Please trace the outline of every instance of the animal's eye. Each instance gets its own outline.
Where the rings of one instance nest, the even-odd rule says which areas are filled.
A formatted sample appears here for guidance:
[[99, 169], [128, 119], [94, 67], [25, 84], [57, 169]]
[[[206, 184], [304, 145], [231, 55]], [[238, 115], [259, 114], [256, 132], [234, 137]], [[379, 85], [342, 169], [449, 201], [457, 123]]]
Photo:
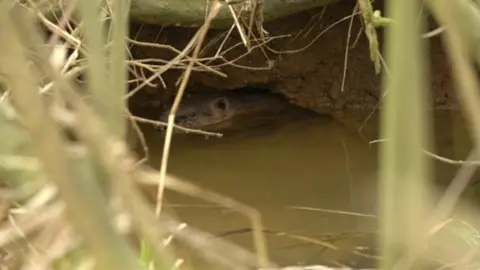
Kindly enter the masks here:
[[228, 100], [225, 98], [220, 98], [214, 101], [216, 102], [214, 104], [216, 108], [222, 110], [222, 111], [226, 111], [228, 108]]
[[196, 112], [192, 111], [193, 112], [189, 112], [187, 115], [187, 117], [192, 118], [196, 116]]

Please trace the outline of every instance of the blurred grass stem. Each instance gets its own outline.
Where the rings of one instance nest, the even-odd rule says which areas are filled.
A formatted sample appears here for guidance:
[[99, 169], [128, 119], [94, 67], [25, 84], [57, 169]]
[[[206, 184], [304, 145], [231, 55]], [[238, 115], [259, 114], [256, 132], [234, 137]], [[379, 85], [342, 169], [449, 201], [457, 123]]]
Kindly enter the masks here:
[[[426, 192], [431, 175], [431, 160], [422, 153], [423, 149], [431, 149], [429, 142], [431, 129], [427, 111], [429, 100], [429, 89], [426, 82], [429, 75], [425, 58], [426, 54], [425, 41], [420, 37], [424, 30], [425, 19], [423, 14], [418, 17], [421, 1], [413, 0], [400, 1], [390, 0], [386, 3], [388, 17], [395, 21], [389, 27], [386, 37], [386, 58], [390, 73], [390, 77], [384, 73], [383, 84], [383, 90], [390, 89], [385, 99], [385, 108], [381, 116], [381, 129], [382, 137], [390, 140], [380, 146], [380, 228], [382, 232], [380, 237], [381, 269], [392, 269], [396, 264], [399, 258], [410, 248], [417, 245], [417, 241], [422, 232], [418, 230], [418, 221], [425, 217], [427, 202]], [[411, 269], [401, 267], [398, 269]]]
[[[109, 216], [105, 208], [106, 203], [102, 194], [88, 170], [80, 165], [74, 166], [66, 151], [66, 143], [57, 126], [49, 116], [47, 110], [42, 103], [38, 90], [38, 81], [30, 71], [31, 67], [27, 63], [27, 51], [24, 43], [27, 39], [20, 29], [33, 28], [32, 20], [23, 13], [20, 7], [11, 7], [9, 2], [0, 2], [0, 31], [4, 40], [0, 44], [0, 68], [9, 80], [11, 88], [11, 95], [17, 108], [23, 117], [27, 126], [36, 149], [36, 153], [42, 162], [44, 173], [57, 185], [60, 194], [65, 202], [73, 225], [83, 236], [86, 244], [90, 249], [97, 260], [98, 268], [103, 269], [138, 269], [139, 265], [134, 255], [115, 233], [108, 219]], [[81, 176], [90, 176], [85, 178]]]

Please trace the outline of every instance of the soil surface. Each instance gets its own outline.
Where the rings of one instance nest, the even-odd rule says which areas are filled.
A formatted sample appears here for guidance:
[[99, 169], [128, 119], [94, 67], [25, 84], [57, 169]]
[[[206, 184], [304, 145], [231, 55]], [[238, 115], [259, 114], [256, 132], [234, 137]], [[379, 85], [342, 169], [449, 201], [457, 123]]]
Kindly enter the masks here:
[[[210, 30], [201, 53], [202, 62], [227, 76], [223, 77], [196, 65], [197, 69], [192, 75], [186, 93], [213, 90], [228, 90], [246, 87], [258, 87], [282, 94], [290, 103], [321, 113], [331, 113], [333, 109], [348, 108], [374, 108], [381, 99], [381, 74], [376, 75], [369, 54], [368, 42], [363, 30], [360, 16], [356, 15], [352, 18], [356, 1], [341, 1], [321, 8], [266, 23], [264, 27], [271, 37], [277, 37], [262, 46], [255, 45], [249, 53], [235, 29], [225, 41], [225, 36], [229, 30]], [[434, 93], [434, 107], [438, 109], [452, 108], [455, 104], [449, 65], [439, 36], [428, 39], [431, 61], [431, 88]], [[135, 40], [169, 45], [180, 50], [186, 46], [197, 30], [192, 28], [162, 27], [157, 25], [131, 24], [131, 37]], [[146, 87], [132, 98], [132, 104], [144, 104], [150, 102], [160, 104], [175, 94], [184, 67], [177, 66], [175, 70], [170, 70], [162, 75], [163, 82], [156, 80], [154, 85]], [[176, 56], [177, 52], [164, 48], [133, 45], [130, 50], [134, 59], [150, 59], [142, 63], [159, 63], [156, 59], [169, 60]], [[208, 62], [219, 50], [221, 57]], [[152, 74], [136, 67], [136, 73]], [[436, 25], [431, 20], [429, 29], [435, 29]], [[379, 39], [382, 46], [382, 32], [379, 28]], [[373, 8], [382, 10], [381, 2]]]

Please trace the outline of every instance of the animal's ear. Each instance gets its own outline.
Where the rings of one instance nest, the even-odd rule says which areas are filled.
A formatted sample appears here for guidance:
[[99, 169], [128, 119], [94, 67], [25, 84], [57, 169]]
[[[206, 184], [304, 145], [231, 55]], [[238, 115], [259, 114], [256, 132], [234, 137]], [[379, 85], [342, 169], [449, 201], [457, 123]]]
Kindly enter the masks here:
[[215, 109], [223, 111], [227, 111], [229, 107], [229, 103], [228, 99], [224, 97], [219, 97], [221, 98], [217, 98], [214, 102], [213, 105]]

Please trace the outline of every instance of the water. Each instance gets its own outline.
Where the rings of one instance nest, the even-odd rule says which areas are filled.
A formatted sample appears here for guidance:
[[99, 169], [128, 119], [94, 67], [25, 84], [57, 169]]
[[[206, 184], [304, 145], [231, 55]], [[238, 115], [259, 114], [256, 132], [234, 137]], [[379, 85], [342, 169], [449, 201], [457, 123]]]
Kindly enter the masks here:
[[[366, 126], [362, 137], [329, 118], [314, 117], [277, 126], [249, 131], [235, 136], [206, 139], [200, 135], [174, 136], [168, 172], [203, 187], [235, 199], [256, 208], [261, 212], [265, 227], [273, 233], [267, 233], [269, 252], [272, 260], [282, 265], [325, 263], [331, 265], [336, 262], [351, 266], [371, 266], [375, 261], [365, 255], [372, 254], [373, 233], [376, 229], [376, 192], [377, 144], [368, 144], [369, 140], [377, 139], [376, 117]], [[217, 235], [231, 232], [225, 238], [252, 250], [252, 234], [248, 231], [249, 223], [246, 217], [232, 210], [171, 192], [167, 192], [168, 208], [174, 211], [185, 223]], [[453, 144], [451, 118], [445, 113], [436, 117], [437, 140], [437, 154], [452, 155]], [[144, 130], [150, 152], [150, 164], [156, 168], [160, 165], [163, 137], [148, 126]], [[441, 182], [452, 178], [455, 166], [444, 166], [437, 162], [436, 174]], [[321, 243], [309, 244], [292, 236], [310, 237], [330, 243], [330, 248]], [[360, 213], [364, 216], [343, 213], [334, 213], [317, 209]], [[285, 232], [291, 236], [280, 235], [273, 232]]]

